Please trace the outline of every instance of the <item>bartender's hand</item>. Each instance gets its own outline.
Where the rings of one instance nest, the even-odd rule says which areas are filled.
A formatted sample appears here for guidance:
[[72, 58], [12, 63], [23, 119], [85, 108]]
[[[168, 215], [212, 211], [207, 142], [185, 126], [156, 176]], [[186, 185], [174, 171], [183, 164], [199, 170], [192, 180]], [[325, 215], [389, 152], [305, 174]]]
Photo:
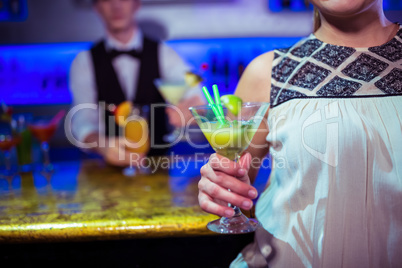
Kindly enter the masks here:
[[[126, 149], [126, 143], [124, 137], [101, 137], [97, 134], [90, 134], [85, 140], [87, 143], [96, 141], [98, 145], [95, 149], [96, 152], [102, 156], [105, 161], [109, 164], [114, 166], [125, 167], [132, 165], [136, 166], [140, 163], [141, 159], [147, 155], [145, 154], [133, 153]], [[101, 141], [101, 139], [104, 139], [104, 145]]]
[[190, 111], [189, 112], [189, 107], [193, 106], [202, 105], [206, 104], [204, 99], [200, 96], [199, 95], [196, 95], [183, 99], [175, 108], [167, 106], [166, 111], [166, 112], [168, 116], [170, 124], [176, 127], [182, 127], [186, 126], [188, 122], [192, 119], [192, 115]]
[[234, 215], [234, 210], [228, 206], [228, 202], [245, 210], [250, 210], [253, 205], [253, 201], [251, 200], [257, 198], [257, 191], [254, 187], [250, 185], [250, 180], [248, 174], [251, 162], [251, 155], [247, 153], [241, 157], [238, 163], [237, 163], [217, 154], [211, 155], [208, 163], [201, 168], [201, 178], [198, 185], [199, 191], [198, 199], [201, 208], [206, 212], [220, 216], [230, 217]]

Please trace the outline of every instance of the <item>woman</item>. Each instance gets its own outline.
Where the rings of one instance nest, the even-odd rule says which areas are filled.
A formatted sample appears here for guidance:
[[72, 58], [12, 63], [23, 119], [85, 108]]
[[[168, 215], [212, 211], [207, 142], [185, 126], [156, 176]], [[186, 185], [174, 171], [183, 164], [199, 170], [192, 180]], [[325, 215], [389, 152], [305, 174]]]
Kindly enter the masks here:
[[252, 207], [252, 199], [257, 197], [257, 190], [251, 184], [259, 169], [250, 165], [252, 158], [262, 158], [269, 152], [273, 159], [273, 167], [268, 187], [260, 196], [256, 206], [256, 215], [262, 226], [256, 231], [254, 244], [247, 246], [232, 264], [232, 267], [350, 267], [401, 267], [402, 261], [402, 106], [402, 27], [385, 19], [381, 0], [312, 0], [319, 20], [315, 32], [288, 49], [280, 49], [261, 55], [250, 63], [240, 81], [235, 93], [245, 101], [264, 101], [272, 103], [268, 115], [268, 126], [262, 125], [247, 153], [243, 155], [238, 164], [220, 165], [221, 156], [213, 155], [210, 162], [202, 168], [199, 186], [199, 203], [204, 211], [221, 216], [232, 216], [234, 211], [226, 206], [228, 202], [247, 210]]

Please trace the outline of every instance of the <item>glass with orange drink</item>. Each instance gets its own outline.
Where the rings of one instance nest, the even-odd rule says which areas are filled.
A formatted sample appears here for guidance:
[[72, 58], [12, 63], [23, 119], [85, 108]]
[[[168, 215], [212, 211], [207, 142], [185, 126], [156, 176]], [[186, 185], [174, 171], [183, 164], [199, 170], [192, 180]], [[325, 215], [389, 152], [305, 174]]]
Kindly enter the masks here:
[[149, 142], [148, 133], [148, 120], [143, 117], [135, 117], [130, 120], [126, 123], [124, 131], [124, 135], [127, 140], [130, 144], [127, 144], [127, 148], [130, 152], [142, 154], [146, 154], [148, 151], [150, 146]]
[[141, 157], [146, 155], [150, 149], [149, 128], [148, 120], [149, 116], [149, 106], [145, 105], [134, 105], [130, 102], [126, 101], [117, 106], [115, 113], [116, 122], [120, 127], [124, 136], [126, 141], [125, 148], [130, 154], [130, 165], [122, 171], [125, 176], [135, 176], [138, 171], [146, 172], [142, 169], [141, 169], [139, 161]]

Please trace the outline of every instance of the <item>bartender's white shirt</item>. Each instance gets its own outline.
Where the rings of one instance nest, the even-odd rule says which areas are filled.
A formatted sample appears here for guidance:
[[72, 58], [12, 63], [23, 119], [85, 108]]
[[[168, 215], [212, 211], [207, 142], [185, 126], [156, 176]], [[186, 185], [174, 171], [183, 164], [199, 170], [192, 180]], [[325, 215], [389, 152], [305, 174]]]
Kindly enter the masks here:
[[[73, 98], [73, 107], [80, 104], [98, 104], [95, 76], [91, 53], [90, 51], [81, 51], [73, 61], [70, 70], [70, 88]], [[134, 100], [140, 65], [139, 59], [124, 54], [118, 56], [111, 61], [114, 68], [123, 91], [127, 100]], [[160, 42], [158, 49], [159, 55], [159, 65], [161, 78], [166, 80], [179, 81], [184, 79], [185, 72], [190, 70], [189, 66], [173, 49]], [[92, 109], [81, 109], [72, 116], [71, 126], [73, 135], [76, 140], [83, 142], [88, 135], [92, 133], [97, 133], [104, 123], [99, 121], [99, 111]], [[121, 50], [129, 50], [133, 49], [142, 50], [142, 40], [143, 36], [142, 31], [138, 30], [127, 44], [122, 43], [110, 36], [106, 36], [105, 43], [106, 52], [112, 49]]]

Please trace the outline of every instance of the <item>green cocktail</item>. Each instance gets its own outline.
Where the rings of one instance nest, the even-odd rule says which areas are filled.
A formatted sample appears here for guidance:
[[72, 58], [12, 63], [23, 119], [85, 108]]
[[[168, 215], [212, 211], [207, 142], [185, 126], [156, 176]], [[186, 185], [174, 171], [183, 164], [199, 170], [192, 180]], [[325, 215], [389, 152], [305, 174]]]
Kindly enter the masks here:
[[[238, 161], [242, 153], [250, 146], [252, 139], [257, 131], [269, 107], [269, 103], [262, 103], [255, 102], [251, 103], [243, 103], [238, 109], [238, 113], [234, 114], [228, 111], [224, 104], [222, 107], [224, 118], [218, 118], [216, 105], [208, 105], [191, 107], [190, 109], [201, 130], [210, 144], [217, 153], [234, 161]], [[235, 215], [230, 218], [223, 217], [215, 221], [210, 222], [207, 227], [212, 231], [219, 233], [232, 233], [230, 234], [253, 232], [259, 224], [256, 219], [250, 219], [243, 215], [238, 207], [229, 205], [235, 210]]]
[[218, 122], [213, 122], [203, 123], [199, 126], [208, 141], [213, 148], [217, 153], [226, 157], [230, 159], [235, 159], [236, 155], [240, 154], [246, 150], [251, 141], [257, 129], [253, 129], [253, 121], [228, 121], [227, 124], [223, 124], [223, 125]]

